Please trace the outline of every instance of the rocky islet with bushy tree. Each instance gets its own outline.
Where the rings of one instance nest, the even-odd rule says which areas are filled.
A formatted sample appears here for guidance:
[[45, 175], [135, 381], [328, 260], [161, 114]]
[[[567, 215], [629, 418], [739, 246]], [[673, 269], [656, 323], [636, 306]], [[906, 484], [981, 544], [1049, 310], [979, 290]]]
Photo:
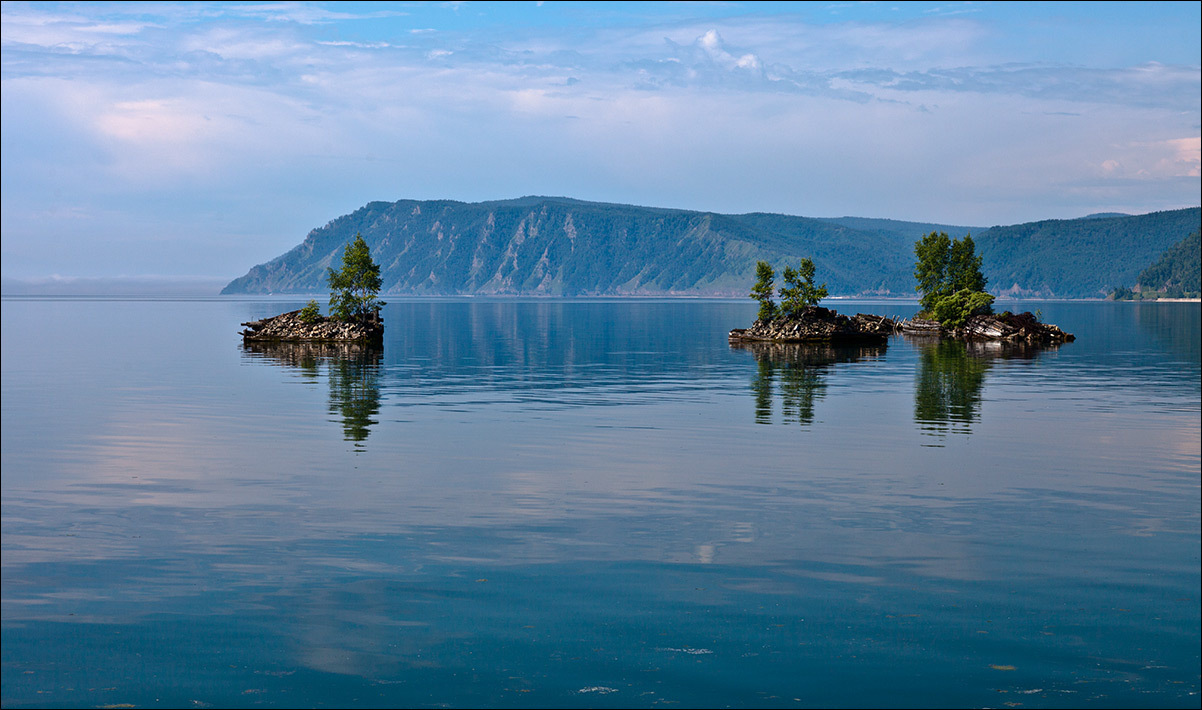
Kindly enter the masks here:
[[975, 255], [975, 245], [970, 235], [954, 240], [945, 233], [932, 232], [915, 243], [916, 261], [914, 275], [917, 281], [916, 290], [921, 293], [920, 302], [923, 310], [918, 316], [937, 321], [945, 328], [960, 328], [971, 316], [991, 314], [994, 297], [984, 290], [987, 282], [981, 270], [982, 257]]
[[317, 301], [311, 300], [301, 309], [272, 317], [242, 323], [245, 328], [241, 334], [245, 342], [353, 342], [376, 344], [382, 341], [383, 323], [378, 311], [385, 304], [376, 297], [381, 286], [380, 268], [372, 259], [369, 247], [359, 234], [343, 249], [342, 264], [340, 270], [328, 269], [328, 280], [331, 291], [329, 317], [322, 317]]

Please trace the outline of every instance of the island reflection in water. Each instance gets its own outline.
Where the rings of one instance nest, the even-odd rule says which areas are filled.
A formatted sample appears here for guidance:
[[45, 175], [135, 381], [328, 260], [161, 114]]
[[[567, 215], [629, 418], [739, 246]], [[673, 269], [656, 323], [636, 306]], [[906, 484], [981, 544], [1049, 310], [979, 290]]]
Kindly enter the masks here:
[[[1195, 304], [1049, 303], [1047, 318], [1078, 334], [1078, 341], [1032, 360], [988, 356], [969, 435], [928, 436], [914, 420], [924, 344], [896, 336], [881, 357], [824, 365], [797, 357], [823, 384], [813, 399], [813, 424], [757, 425], [752, 388], [759, 361], [726, 341], [729, 326], [753, 317], [750, 304], [720, 301], [390, 301], [378, 379], [379, 414], [369, 402], [363, 447], [345, 440], [333, 357], [356, 354], [240, 348], [230, 325], [284, 310], [280, 302], [4, 301], [3, 706], [132, 706], [353, 705], [493, 707], [700, 706], [881, 706], [930, 703], [978, 708], [1014, 698], [1028, 705], [1198, 707], [1199, 307]], [[779, 424], [785, 359], [769, 364], [771, 414]], [[161, 338], [144, 338], [146, 322], [159, 324]]]
[[752, 352], [757, 362], [757, 371], [752, 380], [751, 389], [755, 398], [755, 419], [757, 424], [769, 424], [773, 423], [774, 395], [779, 393], [782, 416], [785, 423], [795, 422], [805, 427], [813, 423], [815, 402], [823, 398], [827, 386], [826, 379], [832, 365], [883, 357], [887, 345], [853, 345], [837, 346], [825, 343], [788, 343], [743, 341], [729, 344], [732, 349]]
[[1057, 350], [1057, 345], [1041, 346], [993, 341], [963, 341], [938, 338], [907, 336], [908, 340], [919, 350], [919, 365], [915, 387], [914, 419], [922, 433], [941, 438], [953, 433], [970, 434], [972, 425], [979, 420], [983, 389], [987, 374], [996, 361], [1015, 359], [1036, 360], [1043, 350]]
[[371, 426], [376, 425], [381, 402], [380, 383], [382, 348], [377, 345], [353, 343], [265, 342], [245, 342], [242, 346], [244, 357], [294, 369], [305, 381], [319, 383], [324, 369], [329, 383], [329, 412], [337, 417], [343, 428], [344, 440], [354, 442], [359, 449], [369, 435]]
[[[966, 342], [948, 339], [907, 336], [906, 340], [918, 353], [914, 398], [914, 420], [922, 434], [942, 439], [951, 434], [971, 434], [973, 424], [979, 421], [986, 376], [997, 362], [1004, 360], [1036, 360], [1045, 349], [1054, 351], [1058, 347], [996, 342]], [[778, 398], [781, 422], [809, 426], [815, 422], [815, 404], [825, 396], [834, 365], [884, 358], [887, 345], [855, 345], [835, 346], [823, 343], [736, 342], [730, 344], [731, 349], [751, 352], [758, 363], [750, 388], [755, 401], [754, 411], [756, 424], [773, 424]], [[926, 445], [943, 446], [940, 441]]]

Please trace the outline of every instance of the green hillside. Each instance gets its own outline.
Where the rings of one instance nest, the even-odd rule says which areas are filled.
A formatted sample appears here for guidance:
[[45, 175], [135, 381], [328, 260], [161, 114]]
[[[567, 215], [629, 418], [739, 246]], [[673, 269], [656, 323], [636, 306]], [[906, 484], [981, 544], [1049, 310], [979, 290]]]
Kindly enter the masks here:
[[1202, 292], [1202, 232], [1196, 230], [1170, 248], [1153, 264], [1142, 271], [1136, 279], [1137, 286], [1135, 290], [1124, 288], [1115, 289], [1115, 298], [1127, 300], [1138, 298], [1198, 298]]
[[730, 215], [585, 202], [563, 198], [531, 198], [471, 204], [451, 201], [373, 202], [310, 233], [301, 245], [230, 283], [222, 293], [307, 292], [323, 290], [325, 269], [340, 258], [340, 248], [359, 232], [371, 246], [374, 260], [382, 266], [383, 292], [423, 294], [636, 295], [647, 294], [746, 295], [757, 259], [783, 264], [812, 257], [832, 293], [853, 294], [869, 288], [905, 295], [910, 293], [906, 249], [882, 237], [811, 219], [778, 215]]
[[1077, 298], [1105, 297], [1118, 286], [1135, 283], [1141, 268], [1151, 263], [1185, 235], [1198, 229], [1202, 214], [1199, 207], [1134, 216], [1090, 217], [1072, 220], [1051, 220], [992, 228], [973, 235], [992, 292], [1016, 295], [1049, 296]]
[[834, 223], [860, 231], [878, 233], [893, 238], [909, 248], [917, 241], [933, 231], [946, 233], [953, 238], [961, 237], [967, 234], [976, 234], [986, 229], [982, 227], [961, 226], [933, 223], [923, 223], [877, 218], [845, 217], [835, 218], [821, 218], [825, 221]]
[[381, 270], [384, 293], [412, 294], [619, 295], [747, 295], [758, 259], [781, 268], [808, 256], [816, 263], [818, 283], [825, 282], [831, 294], [914, 296], [913, 243], [930, 231], [946, 231], [956, 238], [972, 231], [992, 291], [1048, 296], [1085, 297], [1106, 295], [1115, 284], [1134, 283], [1139, 267], [1152, 262], [1182, 235], [1198, 228], [1199, 208], [1145, 215], [1059, 220], [977, 230], [967, 227], [851, 217], [824, 219], [765, 213], [734, 215], [589, 202], [569, 198], [533, 196], [494, 202], [420, 201], [374, 202], [310, 232], [300, 245], [228, 284], [222, 293], [311, 293], [324, 291], [326, 269], [340, 260], [342, 247], [361, 232]]

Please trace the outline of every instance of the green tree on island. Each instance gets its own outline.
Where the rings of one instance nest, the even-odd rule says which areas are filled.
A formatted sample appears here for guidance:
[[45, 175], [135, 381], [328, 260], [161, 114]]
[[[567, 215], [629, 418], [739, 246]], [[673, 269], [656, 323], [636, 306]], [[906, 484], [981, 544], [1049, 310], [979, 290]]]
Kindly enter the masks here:
[[376, 298], [381, 286], [380, 267], [372, 261], [369, 247], [359, 233], [355, 239], [345, 247], [342, 259], [342, 268], [338, 271], [328, 268], [328, 281], [331, 292], [329, 304], [331, 317], [338, 320], [349, 321], [356, 318], [366, 321], [367, 315], [376, 313], [386, 304]]
[[[828, 294], [825, 284], [818, 286], [814, 285], [815, 266], [809, 258], [802, 258], [797, 271], [791, 267], [785, 267], [783, 274], [785, 284], [776, 292], [774, 288], [775, 271], [767, 262], [758, 261], [756, 271], [757, 281], [753, 286], [749, 296], [761, 303], [757, 318], [762, 321], [769, 321], [779, 316], [790, 318], [798, 317], [807, 307], [815, 305]], [[779, 308], [773, 300], [774, 291], [781, 297]]]
[[788, 267], [784, 268], [783, 277], [786, 285], [780, 288], [779, 293], [781, 297], [781, 313], [788, 318], [796, 318], [808, 307], [817, 305], [819, 301], [829, 295], [825, 285], [814, 286], [815, 266], [809, 258], [802, 258], [798, 270]]
[[300, 322], [308, 324], [316, 323], [322, 320], [319, 307], [316, 301], [311, 299], [304, 308], [300, 310], [298, 315]]
[[915, 244], [916, 262], [914, 274], [917, 281], [916, 291], [921, 293], [922, 315], [938, 321], [944, 326], [954, 328], [962, 325], [973, 315], [992, 313], [993, 296], [984, 291], [987, 282], [981, 270], [982, 258], [975, 255], [975, 245], [969, 234], [961, 240], [951, 240], [946, 233], [932, 232]]
[[777, 313], [776, 305], [773, 301], [775, 273], [771, 265], [763, 261], [758, 261], [756, 271], [757, 280], [748, 296], [760, 302], [760, 308], [757, 316], [759, 320], [767, 322], [773, 319]]

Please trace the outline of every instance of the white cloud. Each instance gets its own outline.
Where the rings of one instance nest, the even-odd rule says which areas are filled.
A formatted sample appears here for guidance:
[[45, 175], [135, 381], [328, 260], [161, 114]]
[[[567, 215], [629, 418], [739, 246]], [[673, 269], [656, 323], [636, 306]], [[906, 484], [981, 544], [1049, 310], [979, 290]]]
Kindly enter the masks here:
[[52, 23], [9, 21], [6, 17], [0, 39], [5, 46], [28, 45], [53, 50], [76, 52], [112, 50], [126, 45], [122, 40], [138, 35], [148, 25], [138, 24], [81, 24], [60, 22]]
[[[95, 232], [118, 231], [155, 194], [199, 233], [240, 234], [245, 227], [215, 222], [214, 204], [262, 203], [226, 218], [244, 224], [276, 223], [280, 240], [264, 246], [261, 261], [292, 245], [305, 230], [372, 199], [425, 198], [487, 199], [538, 193], [724, 211], [764, 210], [816, 215], [852, 214], [993, 224], [1059, 215], [1057, 194], [1096, 212], [1114, 203], [1113, 190], [1132, 181], [1165, 194], [1145, 204], [1197, 199], [1199, 163], [1199, 67], [1149, 62], [1126, 67], [999, 62], [978, 47], [990, 30], [982, 21], [947, 18], [896, 23], [806, 23], [791, 15], [696, 19], [570, 31], [507, 28], [500, 33], [432, 31], [430, 16], [365, 35], [327, 30], [341, 15], [312, 5], [184, 5], [177, 14], [103, 12], [83, 4], [70, 16], [7, 4], [3, 6], [5, 254], [17, 223], [32, 231], [36, 209], [97, 216]], [[146, 232], [162, 229], [163, 221], [148, 220]]]
[[407, 16], [408, 12], [391, 8], [385, 9], [376, 9], [369, 12], [340, 12], [309, 3], [287, 2], [233, 5], [222, 5], [218, 11], [222, 14], [232, 16], [259, 19], [275, 22], [286, 22], [304, 25], [324, 25], [346, 20], [359, 21], [370, 19], [377, 19]]
[[1193, 137], [1129, 144], [1121, 148], [1121, 158], [1112, 158], [1102, 162], [1102, 171], [1105, 176], [1118, 178], [1163, 179], [1195, 177], [1202, 175], [1202, 138]]
[[362, 49], [385, 49], [395, 46], [386, 42], [375, 42], [367, 43], [363, 42], [341, 41], [319, 41], [315, 44], [326, 46], [337, 47], [352, 47]]
[[206, 32], [188, 37], [181, 45], [182, 50], [193, 52], [210, 52], [224, 59], [241, 60], [276, 60], [287, 61], [312, 48], [312, 44], [294, 39], [285, 32], [265, 33], [252, 28], [216, 28]]

